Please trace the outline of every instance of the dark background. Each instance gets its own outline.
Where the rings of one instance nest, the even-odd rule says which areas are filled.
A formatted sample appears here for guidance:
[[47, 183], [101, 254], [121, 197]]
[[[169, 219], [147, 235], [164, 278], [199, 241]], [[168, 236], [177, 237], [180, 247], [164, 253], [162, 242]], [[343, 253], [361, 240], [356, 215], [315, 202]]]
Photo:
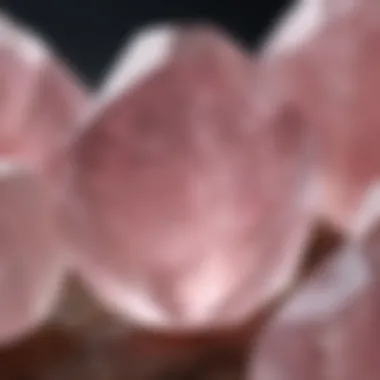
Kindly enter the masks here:
[[209, 20], [223, 27], [247, 46], [251, 48], [255, 46], [271, 24], [276, 16], [290, 1], [282, 0], [228, 0], [222, 1], [212, 0], [92, 0], [10, 0], [1, 2], [4, 9], [35, 28], [45, 36], [55, 48], [71, 65], [74, 70], [89, 84], [96, 85], [119, 47], [124, 42], [123, 38], [130, 36], [137, 28], [148, 25], [152, 22], [163, 21], [195, 20], [205, 21]]

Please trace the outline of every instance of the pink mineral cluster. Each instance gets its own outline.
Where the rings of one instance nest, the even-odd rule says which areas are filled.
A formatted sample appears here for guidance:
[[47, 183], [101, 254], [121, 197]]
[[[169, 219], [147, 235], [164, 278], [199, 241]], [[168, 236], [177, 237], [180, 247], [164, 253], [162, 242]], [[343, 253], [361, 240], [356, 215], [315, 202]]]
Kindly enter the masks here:
[[[380, 3], [374, 0], [302, 0], [294, 4], [255, 57], [217, 27], [209, 25], [161, 24], [143, 30], [122, 48], [98, 92], [92, 95], [40, 38], [4, 15], [0, 20], [0, 343], [9, 342], [47, 320], [69, 273], [80, 279], [102, 308], [118, 316], [121, 322], [164, 333], [191, 333], [242, 326], [270, 306], [274, 308], [252, 351], [246, 374], [248, 380], [374, 380], [380, 371], [377, 321], [379, 317], [378, 261], [379, 237], [380, 110], [377, 104], [380, 93]], [[313, 232], [321, 223], [340, 231], [345, 242], [305, 274], [303, 264], [308, 260]]]

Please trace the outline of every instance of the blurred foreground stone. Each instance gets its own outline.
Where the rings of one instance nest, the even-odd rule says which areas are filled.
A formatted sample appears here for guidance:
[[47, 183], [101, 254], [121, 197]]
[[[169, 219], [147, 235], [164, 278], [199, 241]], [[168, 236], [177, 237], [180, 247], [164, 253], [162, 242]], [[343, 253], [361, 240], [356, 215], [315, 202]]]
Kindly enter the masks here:
[[87, 106], [87, 95], [86, 91], [40, 38], [31, 31], [17, 24], [10, 17], [0, 14], [0, 216], [0, 344], [16, 338], [45, 320], [51, 310], [58, 293], [66, 266], [65, 249], [57, 233], [57, 201], [61, 194], [62, 183], [58, 186], [57, 179], [62, 176], [64, 168], [63, 159], [67, 145], [76, 133], [75, 128]]

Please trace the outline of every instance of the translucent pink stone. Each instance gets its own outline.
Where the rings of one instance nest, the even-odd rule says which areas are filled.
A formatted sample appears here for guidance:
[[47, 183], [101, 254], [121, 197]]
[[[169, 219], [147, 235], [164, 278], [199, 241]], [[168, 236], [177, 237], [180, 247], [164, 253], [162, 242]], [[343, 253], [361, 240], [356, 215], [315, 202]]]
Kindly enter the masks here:
[[378, 104], [380, 93], [380, 3], [375, 0], [312, 0], [297, 1], [277, 30], [264, 45], [263, 53], [274, 69], [272, 79], [284, 97], [295, 102], [306, 117], [320, 149], [320, 175], [322, 189], [321, 212], [324, 217], [346, 230], [351, 230], [362, 202], [370, 188], [378, 183], [380, 171], [380, 112]]
[[[315, 270], [311, 277], [290, 297], [264, 330], [252, 354], [250, 366], [247, 376], [248, 380], [354, 380], [358, 379], [369, 380], [376, 379], [380, 371], [380, 269], [379, 262], [380, 234], [378, 214], [378, 201], [376, 207], [374, 203], [368, 205], [360, 230], [367, 231], [365, 235], [356, 236], [342, 248]], [[377, 211], [377, 219], [373, 213], [374, 207]]]
[[0, 218], [0, 343], [15, 338], [38, 324], [47, 316], [57, 292], [64, 268], [63, 247], [58, 239], [56, 217], [56, 203], [58, 195], [57, 180], [61, 175], [63, 152], [69, 140], [73, 138], [74, 129], [87, 103], [85, 91], [71, 76], [48, 48], [33, 33], [18, 25], [8, 17], [1, 14], [0, 19]]
[[263, 98], [260, 87], [255, 86], [257, 75], [256, 67], [242, 49], [218, 30], [208, 26], [173, 26], [157, 26], [142, 33], [122, 52], [99, 97], [99, 104], [90, 118], [86, 130], [72, 150], [74, 173], [72, 180], [71, 216], [69, 225], [78, 250], [77, 257], [81, 273], [90, 287], [105, 305], [123, 317], [153, 328], [183, 329], [223, 327], [239, 323], [260, 310], [287, 287], [299, 265], [311, 220], [311, 152], [300, 118], [287, 107], [272, 107], [270, 99]]

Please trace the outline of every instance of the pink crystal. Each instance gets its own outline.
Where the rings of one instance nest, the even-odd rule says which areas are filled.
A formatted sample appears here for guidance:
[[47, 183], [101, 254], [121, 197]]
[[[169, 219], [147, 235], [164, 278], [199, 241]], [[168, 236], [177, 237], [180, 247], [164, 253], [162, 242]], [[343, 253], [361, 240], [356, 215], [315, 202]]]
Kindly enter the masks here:
[[[380, 270], [378, 257], [380, 241], [378, 194], [372, 197], [372, 203], [366, 205], [364, 215], [360, 212], [363, 224], [360, 228], [367, 233], [354, 237], [316, 269], [312, 275], [287, 301], [264, 330], [252, 355], [247, 380], [354, 380], [358, 379], [369, 380], [376, 379], [380, 371], [380, 332], [379, 328], [380, 312]], [[377, 218], [373, 211], [376, 207]]]
[[320, 176], [322, 188], [321, 212], [324, 217], [346, 230], [352, 230], [362, 202], [366, 195], [379, 180], [380, 166], [379, 146], [380, 142], [380, 114], [377, 100], [380, 94], [380, 3], [373, 0], [354, 1], [350, 0], [329, 1], [325, 0], [304, 0], [296, 3], [282, 25], [264, 45], [263, 53], [266, 61], [274, 68], [272, 75], [282, 96], [295, 102], [308, 121], [305, 125], [310, 126], [320, 149]]
[[45, 318], [52, 306], [65, 267], [63, 253], [64, 248], [58, 239], [56, 217], [56, 203], [59, 191], [55, 187], [63, 156], [63, 151], [74, 132], [74, 127], [84, 109], [87, 102], [85, 91], [78, 85], [59, 61], [38, 37], [24, 27], [18, 25], [9, 17], [1, 15], [0, 20], [0, 200], [1, 208], [0, 223], [0, 342], [14, 338], [29, 330]]
[[256, 75], [255, 66], [246, 54], [227, 37], [210, 26], [160, 26], [140, 34], [132, 45], [124, 51], [99, 96], [99, 106], [91, 117], [86, 130], [72, 150], [72, 159], [75, 170], [72, 183], [71, 225], [78, 249], [77, 258], [81, 273], [102, 302], [115, 312], [145, 326], [175, 329], [219, 327], [239, 323], [258, 311], [286, 288], [299, 264], [303, 252], [302, 248], [309, 231], [311, 214], [308, 201], [311, 175], [308, 146], [301, 127], [302, 121], [288, 109], [272, 108], [255, 88]]

